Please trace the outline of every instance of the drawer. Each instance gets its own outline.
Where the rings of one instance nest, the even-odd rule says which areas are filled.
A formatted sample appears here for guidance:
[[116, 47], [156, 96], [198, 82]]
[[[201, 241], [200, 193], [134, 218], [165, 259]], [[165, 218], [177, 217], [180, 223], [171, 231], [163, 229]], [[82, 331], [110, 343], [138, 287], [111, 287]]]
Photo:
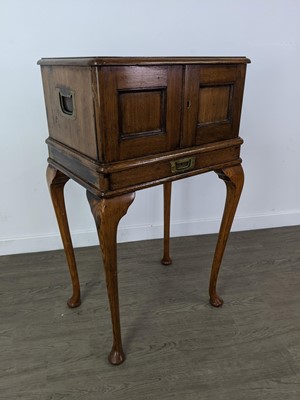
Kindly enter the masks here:
[[118, 190], [124, 188], [130, 188], [134, 190], [144, 187], [153, 185], [164, 179], [174, 180], [215, 169], [221, 168], [230, 164], [235, 164], [240, 162], [240, 157], [239, 159], [241, 139], [237, 139], [237, 145], [228, 146], [227, 142], [218, 143], [218, 145], [200, 149], [195, 149], [172, 155], [163, 156], [161, 160], [157, 158], [149, 159], [139, 164], [125, 169], [121, 167], [119, 171], [111, 172], [109, 178], [109, 186], [111, 191]]

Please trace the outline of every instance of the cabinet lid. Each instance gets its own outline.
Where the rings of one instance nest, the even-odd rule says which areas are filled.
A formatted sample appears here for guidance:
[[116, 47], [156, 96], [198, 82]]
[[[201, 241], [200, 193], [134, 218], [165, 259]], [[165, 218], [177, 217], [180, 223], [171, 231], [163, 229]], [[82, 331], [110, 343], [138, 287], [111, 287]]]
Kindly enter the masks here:
[[38, 65], [67, 66], [106, 66], [129, 65], [147, 65], [194, 64], [244, 64], [252, 62], [248, 58], [244, 57], [186, 57], [181, 57], [79, 57], [57, 58], [43, 58], [38, 61]]

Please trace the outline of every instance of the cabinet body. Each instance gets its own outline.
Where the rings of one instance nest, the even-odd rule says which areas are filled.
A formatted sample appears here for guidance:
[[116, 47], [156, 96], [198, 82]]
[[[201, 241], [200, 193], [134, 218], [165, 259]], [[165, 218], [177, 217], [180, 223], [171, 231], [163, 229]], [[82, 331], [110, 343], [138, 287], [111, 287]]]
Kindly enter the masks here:
[[49, 131], [49, 163], [58, 168], [97, 195], [108, 197], [128, 192], [169, 180], [173, 180], [226, 166], [240, 163], [239, 153], [242, 141], [238, 136], [247, 59], [243, 57], [235, 58], [107, 58], [43, 59], [38, 62], [41, 66]]

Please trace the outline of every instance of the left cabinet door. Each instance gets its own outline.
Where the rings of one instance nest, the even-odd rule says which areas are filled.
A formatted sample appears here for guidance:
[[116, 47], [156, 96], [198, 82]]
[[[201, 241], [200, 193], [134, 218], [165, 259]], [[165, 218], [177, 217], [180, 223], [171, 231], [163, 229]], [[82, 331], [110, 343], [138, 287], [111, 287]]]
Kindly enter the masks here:
[[103, 141], [103, 159], [108, 162], [130, 159], [169, 151], [179, 148], [180, 138], [181, 103], [182, 79], [182, 66], [112, 66], [99, 68], [98, 75], [100, 102], [101, 126], [101, 137]]

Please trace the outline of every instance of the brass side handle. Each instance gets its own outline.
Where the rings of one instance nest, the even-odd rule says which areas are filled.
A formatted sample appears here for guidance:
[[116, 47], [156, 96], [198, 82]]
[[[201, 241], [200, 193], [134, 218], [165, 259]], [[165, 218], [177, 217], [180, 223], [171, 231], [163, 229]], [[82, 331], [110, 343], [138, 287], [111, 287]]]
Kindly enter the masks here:
[[183, 158], [178, 160], [172, 161], [171, 162], [171, 172], [173, 173], [184, 172], [194, 168], [195, 164], [195, 160], [196, 158], [194, 155], [193, 157]]
[[75, 119], [76, 117], [75, 99], [75, 95], [74, 91], [66, 88], [56, 88], [58, 96], [58, 102], [60, 114], [65, 117], [71, 119]]

